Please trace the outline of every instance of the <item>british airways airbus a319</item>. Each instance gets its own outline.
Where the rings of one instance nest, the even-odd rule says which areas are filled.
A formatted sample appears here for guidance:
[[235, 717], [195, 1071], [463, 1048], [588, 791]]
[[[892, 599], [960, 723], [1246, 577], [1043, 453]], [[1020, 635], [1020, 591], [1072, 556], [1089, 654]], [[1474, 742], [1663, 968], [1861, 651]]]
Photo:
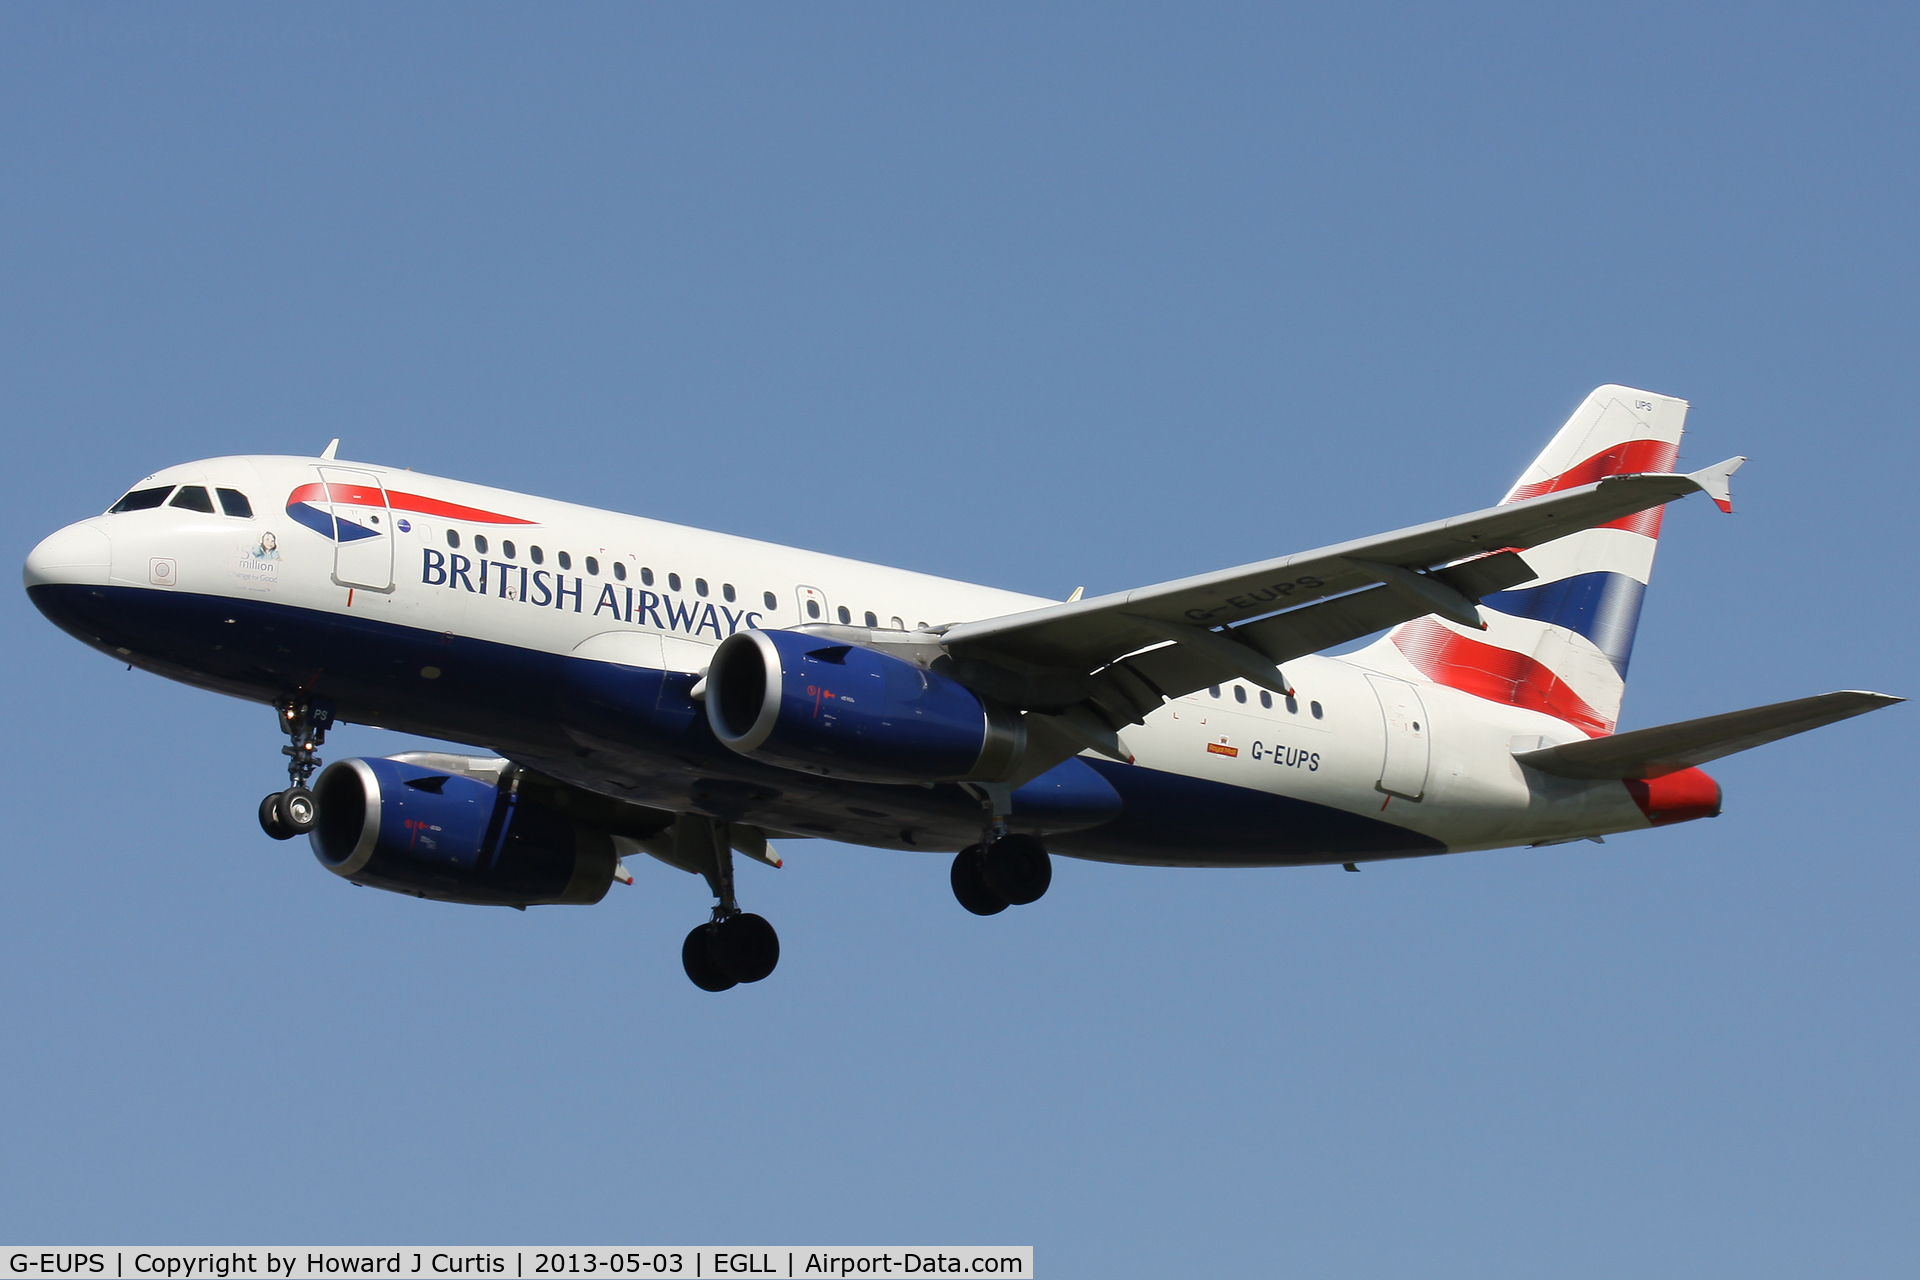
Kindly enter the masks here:
[[[1700, 491], [1727, 510], [1737, 457], [1689, 474], [1673, 474], [1687, 403], [1612, 385], [1589, 396], [1498, 506], [1382, 535], [1124, 592], [1063, 603], [334, 457], [224, 457], [165, 469], [32, 549], [23, 572], [31, 600], [55, 625], [120, 662], [274, 708], [292, 785], [261, 801], [259, 823], [277, 840], [305, 834], [321, 866], [350, 882], [441, 901], [506, 906], [597, 903], [637, 851], [707, 880], [717, 904], [681, 949], [688, 977], [710, 992], [768, 977], [780, 955], [774, 928], [737, 904], [733, 854], [780, 866], [771, 839], [819, 837], [898, 850], [954, 852], [949, 882], [962, 908], [984, 916], [1043, 897], [1055, 855], [1142, 865], [1218, 867], [1325, 865], [1581, 840], [1718, 815], [1722, 793], [1699, 764], [1901, 700], [1853, 690], [1616, 734], [1626, 670], [1665, 504]], [[339, 719], [478, 745], [486, 756], [424, 751], [322, 764], [315, 751]], [[1386, 630], [1376, 642], [1336, 658], [1322, 652]]]

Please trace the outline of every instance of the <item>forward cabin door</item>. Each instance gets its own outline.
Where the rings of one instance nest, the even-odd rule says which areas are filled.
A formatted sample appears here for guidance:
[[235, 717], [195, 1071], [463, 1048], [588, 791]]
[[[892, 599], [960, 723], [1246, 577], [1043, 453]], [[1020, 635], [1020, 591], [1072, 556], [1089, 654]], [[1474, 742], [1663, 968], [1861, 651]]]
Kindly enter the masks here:
[[1430, 759], [1430, 728], [1424, 706], [1415, 687], [1404, 681], [1370, 673], [1366, 675], [1379, 703], [1384, 722], [1384, 749], [1377, 789], [1411, 800], [1419, 800], [1423, 794], [1428, 775]]
[[335, 538], [335, 560], [333, 580], [339, 586], [385, 592], [393, 590], [394, 542], [388, 498], [380, 477], [370, 472], [324, 466], [318, 468], [334, 518]]

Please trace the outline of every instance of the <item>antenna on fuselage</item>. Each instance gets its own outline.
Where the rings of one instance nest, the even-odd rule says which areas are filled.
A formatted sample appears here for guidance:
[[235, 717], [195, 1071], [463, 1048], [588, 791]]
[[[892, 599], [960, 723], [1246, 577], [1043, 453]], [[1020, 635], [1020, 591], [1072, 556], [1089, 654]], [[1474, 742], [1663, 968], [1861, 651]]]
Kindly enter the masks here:
[[319, 456], [320, 460], [335, 460], [336, 451], [340, 442], [339, 438], [333, 438]]

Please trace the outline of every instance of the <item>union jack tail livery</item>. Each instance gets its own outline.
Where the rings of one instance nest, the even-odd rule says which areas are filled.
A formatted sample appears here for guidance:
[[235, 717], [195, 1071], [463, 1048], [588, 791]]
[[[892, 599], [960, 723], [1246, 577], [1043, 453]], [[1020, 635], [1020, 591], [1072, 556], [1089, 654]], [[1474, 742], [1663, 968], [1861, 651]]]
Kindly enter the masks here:
[[[1653, 508], [1528, 549], [1523, 557], [1540, 576], [1531, 584], [1485, 596], [1480, 607], [1487, 630], [1478, 632], [1431, 615], [1401, 625], [1388, 636], [1390, 643], [1428, 679], [1488, 699], [1551, 714], [1594, 736], [1611, 735], [1617, 723], [1641, 604], [1650, 575], [1664, 508]], [[1606, 476], [1672, 471], [1689, 405], [1683, 400], [1610, 384], [1592, 392], [1503, 499], [1503, 505], [1592, 483]]]

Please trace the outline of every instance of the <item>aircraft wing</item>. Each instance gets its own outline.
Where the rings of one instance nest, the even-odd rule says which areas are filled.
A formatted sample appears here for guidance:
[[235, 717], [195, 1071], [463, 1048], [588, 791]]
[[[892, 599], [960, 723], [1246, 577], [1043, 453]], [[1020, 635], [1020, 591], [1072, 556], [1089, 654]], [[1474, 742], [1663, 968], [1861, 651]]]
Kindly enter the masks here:
[[[1257, 683], [1273, 686], [1272, 664], [1429, 613], [1477, 627], [1476, 598], [1535, 578], [1518, 555], [1507, 555], [1705, 490], [1722, 500], [1728, 476], [1746, 459], [1730, 459], [1690, 475], [1609, 476], [1599, 482], [1380, 535], [1189, 578], [947, 628], [945, 648], [957, 656], [1087, 674], [1128, 654], [1171, 641], [1216, 671], [1236, 674], [1257, 656], [1268, 671]], [[1329, 609], [1327, 616], [1309, 616], [1309, 607]], [[1215, 681], [1206, 678], [1169, 698]], [[1328, 608], [1335, 596], [1355, 602]]]
[[1521, 763], [1545, 773], [1577, 779], [1652, 779], [1903, 701], [1897, 696], [1861, 691], [1841, 691], [1515, 754]]
[[1284, 694], [1289, 690], [1278, 664], [1429, 613], [1478, 628], [1477, 599], [1536, 577], [1517, 552], [1703, 491], [1729, 510], [1728, 479], [1745, 458], [1733, 458], [1691, 474], [1647, 473], [1606, 477], [1594, 483], [1363, 539], [1162, 584], [949, 627], [942, 636], [957, 678], [976, 690], [1028, 711], [1029, 731], [1055, 731], [1062, 759], [1086, 746], [1126, 760], [1113, 734], [1120, 725], [1139, 721], [1163, 701], [1235, 677]]

